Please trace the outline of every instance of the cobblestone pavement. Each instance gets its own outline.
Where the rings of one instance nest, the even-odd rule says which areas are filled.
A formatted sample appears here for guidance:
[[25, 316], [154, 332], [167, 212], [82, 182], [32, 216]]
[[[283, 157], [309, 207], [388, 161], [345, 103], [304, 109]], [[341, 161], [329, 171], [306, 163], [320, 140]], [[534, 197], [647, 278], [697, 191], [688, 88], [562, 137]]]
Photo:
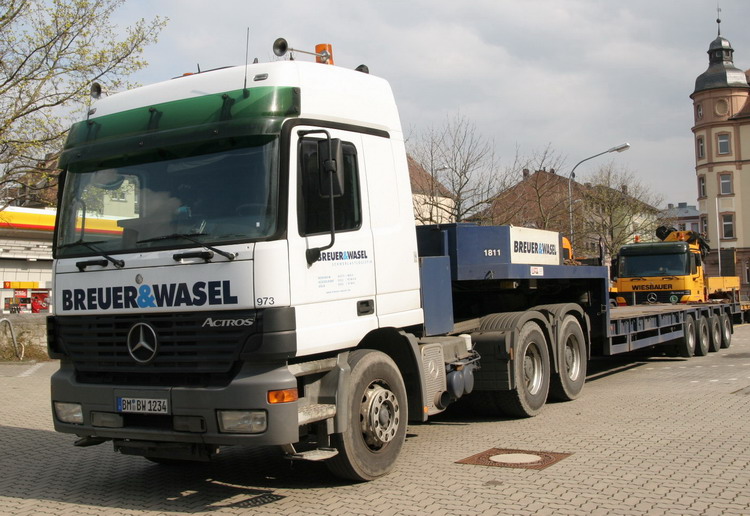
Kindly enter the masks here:
[[[750, 324], [737, 328], [731, 348], [688, 360], [644, 355], [593, 361], [581, 399], [568, 403], [549, 404], [536, 418], [520, 420], [490, 420], [455, 414], [445, 415], [429, 424], [412, 426], [396, 470], [385, 478], [365, 484], [347, 484], [333, 478], [322, 463], [285, 462], [276, 450], [228, 450], [210, 464], [194, 467], [171, 468], [150, 463], [141, 458], [113, 454], [110, 443], [83, 449], [71, 446], [75, 437], [54, 433], [51, 422], [48, 379], [57, 366], [54, 362], [31, 365], [0, 365], [0, 514], [152, 515], [163, 514], [307, 514], [386, 515], [539, 514], [697, 515], [750, 514]], [[571, 455], [542, 470], [457, 464], [461, 460], [494, 447], [565, 453]]]

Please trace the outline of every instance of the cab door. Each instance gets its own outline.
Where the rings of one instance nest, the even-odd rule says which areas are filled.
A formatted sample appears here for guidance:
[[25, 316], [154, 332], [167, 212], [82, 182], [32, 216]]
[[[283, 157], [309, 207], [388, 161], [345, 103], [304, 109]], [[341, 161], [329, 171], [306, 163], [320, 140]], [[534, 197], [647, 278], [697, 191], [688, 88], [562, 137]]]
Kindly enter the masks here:
[[[298, 356], [319, 353], [354, 346], [371, 330], [377, 327], [375, 304], [375, 282], [373, 240], [370, 225], [367, 192], [365, 186], [361, 136], [355, 132], [325, 129], [327, 134], [320, 132], [320, 128], [300, 126], [292, 130], [290, 142], [288, 239], [291, 294], [291, 304], [295, 307]], [[333, 208], [334, 233], [332, 239], [329, 176], [322, 165], [329, 137], [341, 141], [343, 163], [337, 163], [337, 174], [343, 174], [343, 188], [334, 187]], [[311, 261], [309, 255], [318, 253], [319, 257]]]

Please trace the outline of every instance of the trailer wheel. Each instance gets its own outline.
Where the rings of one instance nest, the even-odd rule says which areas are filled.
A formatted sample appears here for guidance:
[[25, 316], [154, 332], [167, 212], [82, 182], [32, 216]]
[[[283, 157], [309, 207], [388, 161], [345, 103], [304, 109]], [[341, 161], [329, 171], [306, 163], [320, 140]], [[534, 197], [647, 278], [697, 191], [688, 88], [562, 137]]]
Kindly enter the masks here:
[[683, 336], [678, 340], [677, 347], [677, 352], [681, 357], [688, 358], [692, 357], [695, 353], [696, 349], [696, 339], [695, 322], [693, 316], [689, 314], [686, 314], [683, 324]]
[[709, 352], [717, 352], [721, 347], [722, 336], [722, 332], [720, 318], [718, 314], [713, 314], [708, 318], [710, 336], [709, 347]]
[[708, 319], [702, 315], [698, 319], [696, 337], [695, 356], [704, 356], [708, 354], [710, 337]]
[[561, 347], [558, 351], [558, 372], [552, 375], [550, 387], [550, 394], [553, 399], [561, 401], [569, 401], [578, 397], [585, 383], [587, 356], [585, 340], [583, 331], [577, 318], [570, 313], [563, 320], [560, 327], [561, 337]]
[[531, 417], [537, 415], [544, 406], [549, 392], [550, 376], [550, 364], [548, 346], [544, 333], [536, 322], [528, 321], [524, 325], [519, 333], [515, 353], [515, 359], [513, 365], [513, 373], [516, 386], [514, 390], [497, 392], [496, 400], [502, 411], [509, 415], [520, 417]]
[[729, 348], [731, 344], [732, 337], [733, 331], [732, 323], [731, 319], [728, 314], [722, 313], [720, 317], [721, 331], [721, 348]]
[[333, 435], [331, 440], [339, 453], [326, 462], [330, 471], [338, 477], [358, 481], [369, 481], [387, 474], [394, 466], [405, 438], [408, 417], [405, 386], [398, 368], [391, 358], [381, 352], [372, 350], [356, 350], [349, 355], [349, 365], [351, 369], [349, 397], [347, 401], [350, 413], [348, 429], [342, 433]]

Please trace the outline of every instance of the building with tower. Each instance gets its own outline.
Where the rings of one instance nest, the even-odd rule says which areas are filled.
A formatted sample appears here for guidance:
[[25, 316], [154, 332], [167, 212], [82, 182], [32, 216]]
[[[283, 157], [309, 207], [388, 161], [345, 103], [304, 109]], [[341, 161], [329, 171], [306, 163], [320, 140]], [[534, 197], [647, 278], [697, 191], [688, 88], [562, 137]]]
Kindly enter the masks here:
[[711, 42], [708, 50], [709, 64], [707, 70], [697, 77], [694, 92], [689, 96], [693, 101], [694, 123], [692, 130], [694, 134], [698, 201], [698, 209], [700, 213], [700, 231], [706, 235], [712, 250], [706, 261], [708, 273], [712, 275], [740, 275], [743, 295], [750, 295], [750, 86], [748, 82], [748, 73], [735, 66], [733, 59], [734, 50], [728, 40], [721, 36], [720, 27], [721, 20], [717, 19], [719, 26], [717, 38]]

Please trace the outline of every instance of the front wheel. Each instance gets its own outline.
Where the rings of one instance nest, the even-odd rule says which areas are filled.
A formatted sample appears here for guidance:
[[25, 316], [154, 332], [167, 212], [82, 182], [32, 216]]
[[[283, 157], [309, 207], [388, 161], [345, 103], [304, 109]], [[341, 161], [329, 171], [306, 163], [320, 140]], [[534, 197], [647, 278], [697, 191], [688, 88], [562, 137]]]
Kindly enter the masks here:
[[326, 462], [330, 471], [338, 477], [358, 481], [369, 481], [387, 474], [394, 466], [405, 438], [408, 417], [405, 386], [399, 370], [393, 360], [382, 352], [371, 350], [356, 350], [349, 355], [349, 365], [351, 369], [349, 397], [346, 401], [350, 412], [348, 429], [342, 433], [333, 436], [333, 444], [340, 453]]

